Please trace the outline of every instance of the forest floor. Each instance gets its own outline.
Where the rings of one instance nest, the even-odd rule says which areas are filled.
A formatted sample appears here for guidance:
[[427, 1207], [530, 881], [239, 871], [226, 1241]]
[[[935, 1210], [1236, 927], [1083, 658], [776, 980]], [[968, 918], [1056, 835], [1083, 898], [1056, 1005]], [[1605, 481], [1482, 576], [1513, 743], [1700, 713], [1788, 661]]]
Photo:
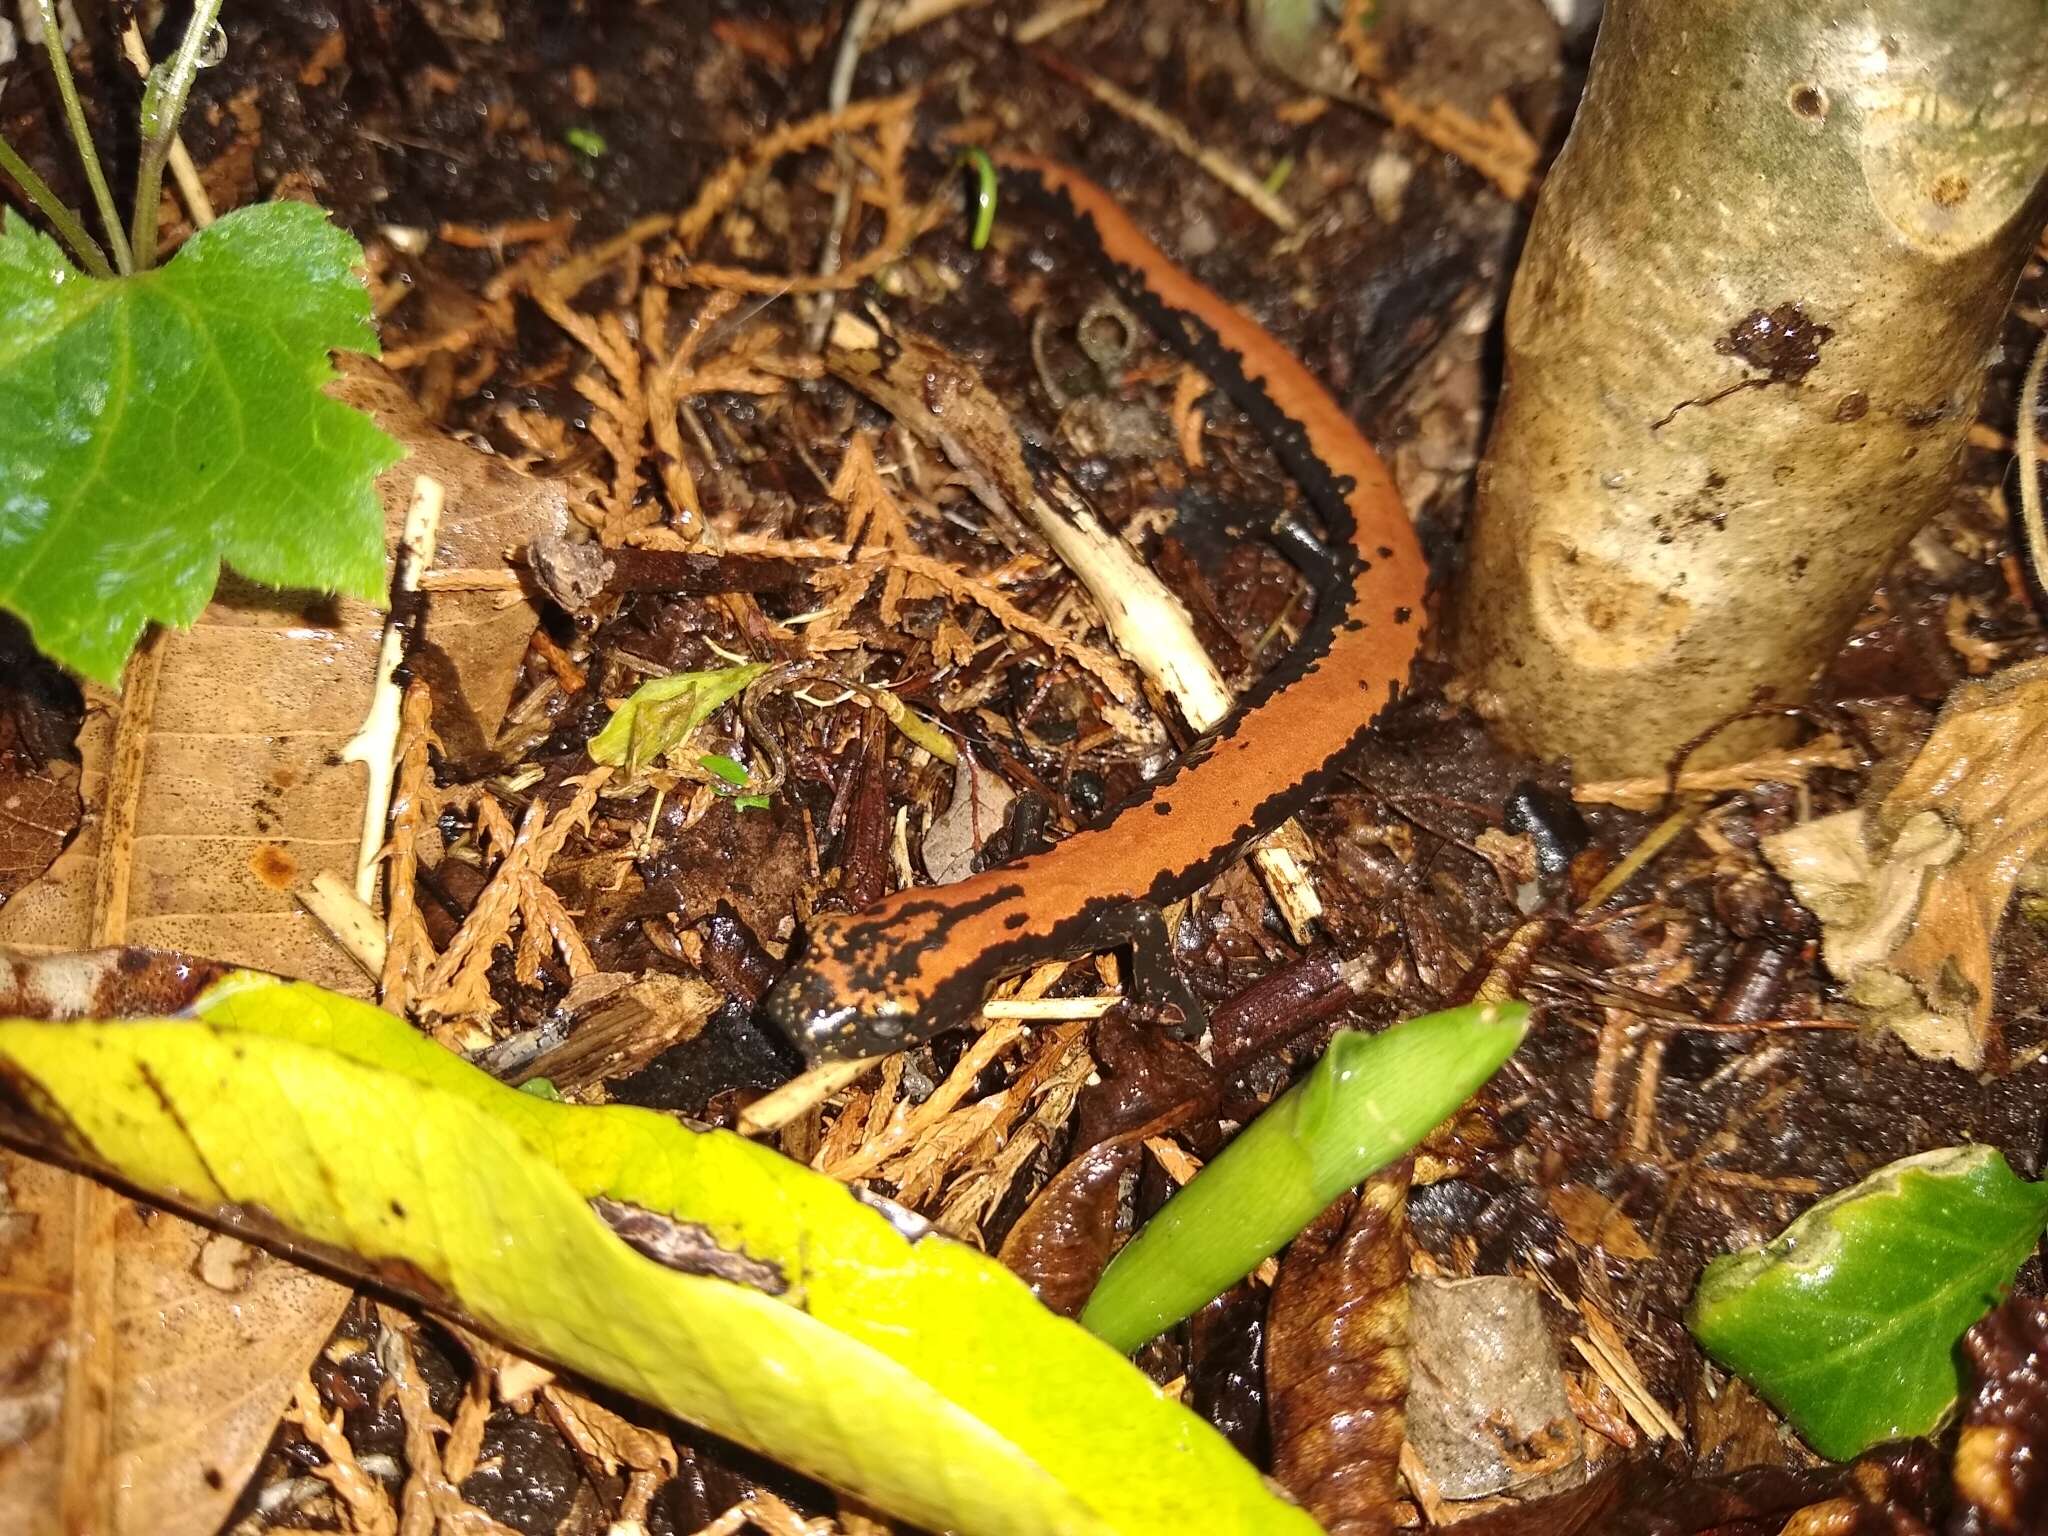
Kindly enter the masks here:
[[[1047, 445], [1186, 605], [1216, 666], [1237, 687], [1264, 673], [1308, 613], [1303, 578], [1249, 530], [1300, 498], [1251, 425], [1119, 304], [1073, 230], [999, 203], [988, 248], [972, 250], [965, 146], [1019, 146], [1083, 167], [1173, 256], [1285, 340], [1383, 449], [1442, 583], [1453, 574], [1499, 371], [1499, 321], [1529, 207], [1569, 117], [1585, 59], [1538, 0], [1385, 5], [1358, 105], [1259, 68], [1234, 7], [1163, 0], [906, 4], [850, 56], [844, 5], [366, 1], [333, 7], [252, 2], [231, 8], [229, 56], [201, 78], [186, 139], [219, 208], [277, 196], [315, 200], [364, 242], [386, 358], [432, 421], [552, 484], [605, 545], [677, 556], [708, 526], [727, 553], [776, 563], [789, 579], [748, 591], [603, 590], [578, 613], [544, 599], [501, 725], [420, 655], [437, 744], [409, 859], [426, 956], [460, 941], [488, 965], [420, 968], [407, 1001], [442, 1041], [515, 1080], [545, 1075], [567, 1098], [640, 1104], [730, 1128], [801, 1074], [801, 1061], [754, 1016], [800, 920], [1062, 835], [1133, 791], [1187, 733], [1128, 673], [1076, 578], [1000, 518], [913, 427], [833, 374], [819, 345], [835, 315], [922, 338], [938, 371], [983, 379], [1019, 433]], [[768, 1135], [789, 1157], [870, 1186], [1017, 1266], [1055, 1304], [1077, 1305], [1118, 1241], [1346, 1026], [1379, 1026], [1460, 1001], [1497, 966], [1539, 1011], [1530, 1041], [1415, 1175], [1402, 1242], [1417, 1276], [1519, 1275], [1539, 1291], [1574, 1421], [1567, 1445], [1503, 1455], [1488, 1497], [1602, 1478], [1609, 1520], [1710, 1502], [1702, 1481], [1751, 1470], [1756, 1531], [1842, 1486], [1761, 1401], [1702, 1357], [1682, 1321], [1702, 1268], [1898, 1156], [1980, 1141], [2032, 1176], [2043, 1154], [2048, 922], [2023, 900], [1999, 933], [1993, 1015], [2001, 1072], [1972, 1075], [1856, 1026], [1821, 958], [1818, 927], [1760, 852], [1770, 834], [1851, 805], [1928, 731], [1951, 688], [2048, 652], [2007, 528], [2013, 404], [2045, 277], [2030, 267], [1959, 489], [1874, 600], [1783, 758], [1717, 779], [1575, 785], [1567, 765], [1509, 758], [1450, 700], [1434, 660], [1303, 820], [1323, 920], [1296, 934], [1243, 863], [1178, 912], [1177, 959], [1215, 1015], [1199, 1049], [1093, 1007], [1118, 970], [1084, 961], [1027, 977], [1028, 996], [1078, 1000], [1070, 1016], [951, 1033], [858, 1077], [780, 1099]], [[595, 1455], [552, 1399], [484, 1395], [454, 1471], [462, 1503], [521, 1533], [600, 1531], [630, 1515], [654, 1531], [880, 1532], [884, 1522], [753, 1456], [603, 1394], [576, 1400], [639, 1425], [635, 1455]], [[627, 770], [584, 794], [588, 741], [647, 678], [754, 659], [813, 665], [761, 708], [786, 763], [777, 791], [752, 803], [696, 761]], [[82, 697], [9, 629], [0, 644], [0, 899], [40, 877], [78, 825]], [[1270, 1268], [1138, 1357], [1263, 1466], [1274, 1460], [1262, 1357]], [[355, 1461], [397, 1499], [413, 1465], [378, 1313], [356, 1302], [312, 1376]], [[285, 1424], [236, 1513], [245, 1532], [340, 1520], [304, 1425]], [[525, 817], [574, 820], [537, 873], [548, 895], [480, 934], [469, 921]], [[1, 69], [0, 126], [71, 191], [27, 57]], [[467, 1379], [498, 1368], [426, 1323], [407, 1338], [439, 1415], [462, 1418]], [[826, 673], [884, 688], [970, 749], [978, 769], [949, 768]], [[758, 765], [757, 720], [728, 707], [699, 744]], [[1440, 1480], [1416, 1473], [1411, 1524], [1455, 1513]], [[702, 235], [684, 263], [669, 242], [686, 209]], [[1874, 1500], [1946, 1497], [1877, 1480]], [[97, 99], [133, 94], [107, 58]], [[1207, 152], [1190, 160], [1146, 112]]]

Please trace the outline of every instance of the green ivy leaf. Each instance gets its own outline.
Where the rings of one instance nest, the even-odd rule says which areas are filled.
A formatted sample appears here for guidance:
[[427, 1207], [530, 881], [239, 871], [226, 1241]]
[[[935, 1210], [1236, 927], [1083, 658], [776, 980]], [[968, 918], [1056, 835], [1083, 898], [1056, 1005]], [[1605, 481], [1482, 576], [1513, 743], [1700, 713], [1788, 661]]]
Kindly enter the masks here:
[[386, 1273], [422, 1276], [441, 1301], [513, 1343], [770, 1455], [920, 1527], [987, 1536], [1316, 1536], [1312, 1519], [1273, 1494], [1219, 1434], [1083, 1329], [1050, 1313], [997, 1261], [730, 1132], [695, 1133], [663, 1115], [630, 1107], [565, 1105], [504, 1086], [375, 1007], [303, 985], [242, 973], [216, 984], [185, 1018], [109, 1023], [0, 1020], [0, 1113], [18, 1140], [50, 1142], [186, 1208], [260, 1210], [305, 1240], [354, 1253]]
[[401, 451], [368, 417], [323, 394], [334, 350], [375, 352], [369, 296], [354, 270], [363, 257], [355, 241], [308, 204], [280, 202], [240, 209], [190, 238], [168, 265], [130, 277], [96, 281], [73, 269], [55, 243], [9, 211], [0, 225], [0, 604], [25, 619], [40, 650], [91, 678], [112, 684], [147, 621], [189, 625], [210, 598], [223, 559], [246, 577], [271, 586], [339, 590], [374, 602], [384, 591], [383, 515], [371, 482]]
[[1752, 1384], [1821, 1454], [1843, 1461], [1884, 1440], [1932, 1432], [1959, 1392], [1956, 1346], [1966, 1329], [1999, 1302], [2048, 1223], [2048, 1184], [2020, 1180], [1995, 1148], [1968, 1144], [1901, 1159], [1809, 1209], [1769, 1243], [1712, 1261], [1704, 1273], [1688, 1315], [1689, 1327], [1708, 1353]]

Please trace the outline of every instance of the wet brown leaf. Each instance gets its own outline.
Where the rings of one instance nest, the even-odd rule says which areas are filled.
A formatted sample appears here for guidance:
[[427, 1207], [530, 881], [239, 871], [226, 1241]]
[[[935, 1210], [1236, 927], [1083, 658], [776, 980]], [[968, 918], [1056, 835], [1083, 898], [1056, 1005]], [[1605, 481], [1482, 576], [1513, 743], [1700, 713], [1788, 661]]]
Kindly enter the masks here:
[[1409, 1381], [1408, 1233], [1405, 1208], [1411, 1170], [1406, 1160], [1368, 1179], [1356, 1199], [1344, 1198], [1329, 1208], [1287, 1248], [1274, 1289], [1267, 1333], [1267, 1395], [1272, 1430], [1274, 1475], [1332, 1536], [1377, 1536], [1394, 1531], [1400, 1492], [1399, 1462]]
[[1573, 1241], [1587, 1248], [1597, 1248], [1613, 1258], [1636, 1263], [1656, 1257], [1634, 1220], [1605, 1196], [1589, 1185], [1567, 1183], [1547, 1191], [1547, 1202]]
[[1095, 1145], [1070, 1161], [1032, 1200], [1008, 1232], [997, 1257], [1024, 1280], [1047, 1307], [1063, 1316], [1076, 1317], [1106, 1267], [1116, 1243], [1119, 1207], [1142, 1162], [1145, 1140], [1170, 1128], [1182, 1115], [1178, 1111]]
[[1189, 1319], [1188, 1393], [1190, 1405], [1229, 1439], [1254, 1464], [1263, 1464], [1266, 1433], [1264, 1354], [1266, 1299], [1264, 1288], [1246, 1280], [1228, 1290]]
[[2013, 1296], [1969, 1330], [1962, 1343], [1973, 1381], [1962, 1411], [1952, 1477], [1958, 1505], [1947, 1527], [1950, 1536], [2011, 1536], [2048, 1529], [2048, 1388], [2048, 1303]]
[[1218, 1076], [1192, 1045], [1170, 1039], [1157, 1028], [1133, 1018], [1127, 1009], [1114, 1009], [1095, 1026], [1094, 1051], [1099, 1079], [1081, 1093], [1077, 1107], [1078, 1146], [1093, 1146], [1143, 1124], [1178, 1123], [1179, 1116], [1214, 1109], [1219, 1093]]
[[2035, 661], [1956, 688], [1929, 738], [1883, 798], [1775, 835], [1764, 842], [1766, 855], [1823, 924], [1823, 958], [1853, 999], [1922, 1056], [1949, 1059], [1968, 1069], [2004, 1068], [2004, 1046], [1992, 1014], [1992, 944], [2013, 890], [2048, 845], [2048, 661]]
[[[384, 617], [365, 604], [263, 590], [227, 577], [195, 627], [144, 644], [121, 700], [91, 702], [78, 740], [86, 820], [53, 866], [0, 909], [0, 944], [44, 955], [122, 941], [205, 955], [368, 996], [368, 979], [292, 896], [321, 869], [352, 881], [364, 796], [362, 771], [337, 760], [368, 708]], [[35, 1307], [0, 1309], [0, 1382], [31, 1382], [23, 1428], [0, 1435], [0, 1528], [11, 1536], [91, 1529], [98, 1536], [211, 1536], [233, 1504], [312, 1357], [346, 1305], [348, 1291], [262, 1252], [235, 1266], [202, 1265], [208, 1234], [87, 1183], [8, 1155], [0, 1164], [10, 1187], [8, 1278], [34, 1275]], [[504, 551], [564, 517], [560, 491], [440, 437], [384, 373], [352, 368], [341, 388], [413, 451], [378, 483], [395, 540], [418, 472], [442, 478], [449, 492], [436, 569], [503, 567]], [[444, 740], [488, 741], [511, 698], [535, 612], [497, 590], [432, 595], [422, 645], [450, 679], [451, 718], [435, 722]], [[240, 1288], [218, 1291], [205, 1277], [233, 1272]]]

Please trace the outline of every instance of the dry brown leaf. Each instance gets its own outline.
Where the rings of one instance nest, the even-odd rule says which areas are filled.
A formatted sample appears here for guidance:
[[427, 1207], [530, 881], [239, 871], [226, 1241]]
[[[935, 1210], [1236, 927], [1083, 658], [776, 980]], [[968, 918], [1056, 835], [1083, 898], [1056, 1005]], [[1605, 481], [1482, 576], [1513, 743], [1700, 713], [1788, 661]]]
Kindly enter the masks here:
[[2035, 661], [1956, 687], [1928, 739], [1882, 798], [1772, 836], [1763, 844], [1767, 857], [1822, 922], [1824, 960], [1855, 1002], [1922, 1056], [1949, 1059], [1970, 1070], [2004, 1068], [2004, 1046], [1992, 1014], [1993, 941], [2009, 901], [2022, 877], [2048, 847], [2048, 661]]
[[[193, 630], [163, 635], [140, 651], [123, 705], [94, 702], [79, 734], [85, 821], [51, 869], [0, 909], [0, 944], [41, 955], [118, 941], [209, 956], [368, 995], [365, 976], [291, 895], [323, 868], [352, 881], [364, 794], [362, 772], [335, 760], [367, 711], [383, 616], [364, 604], [268, 592], [228, 578]], [[31, 1273], [46, 1304], [0, 1338], [0, 1381], [28, 1379], [57, 1393], [62, 1410], [0, 1451], [0, 1528], [12, 1536], [91, 1528], [97, 1536], [211, 1536], [234, 1502], [307, 1365], [344, 1307], [349, 1292], [263, 1253], [251, 1253], [235, 1293], [215, 1291], [200, 1274], [209, 1234], [167, 1215], [151, 1215], [104, 1189], [9, 1157], [0, 1163], [12, 1190], [10, 1280]], [[371, 410], [413, 453], [378, 483], [395, 540], [416, 473], [434, 474], [450, 491], [440, 556], [448, 564], [483, 568], [565, 516], [559, 489], [450, 442], [425, 423], [390, 376], [368, 365], [351, 366], [339, 392]], [[484, 747], [507, 707], [535, 616], [532, 607], [483, 592], [435, 595], [427, 614], [423, 669], [443, 672], [449, 716], [434, 723], [443, 740]]]
[[[16, 1536], [78, 1531], [211, 1536], [267, 1443], [281, 1408], [348, 1293], [293, 1265], [141, 1206], [49, 1166], [0, 1150], [0, 1407], [0, 1530]], [[148, 1014], [180, 1007], [221, 968], [107, 952], [0, 965], [0, 1013], [39, 1016]], [[66, 1412], [68, 1404], [103, 1395], [110, 1411], [103, 1416]], [[102, 1320], [95, 1337], [82, 1332], [94, 1317]], [[105, 1262], [80, 1264], [81, 1252]]]
[[1570, 1237], [1583, 1247], [1599, 1249], [1611, 1257], [1635, 1263], [1656, 1257], [1655, 1252], [1642, 1235], [1637, 1223], [1610, 1200], [1589, 1185], [1569, 1183], [1548, 1190], [1547, 1201]]
[[946, 810], [933, 820], [922, 841], [922, 856], [927, 872], [935, 884], [944, 885], [963, 879], [972, 871], [974, 857], [984, 843], [1003, 826], [1014, 793], [1001, 777], [977, 766], [969, 752], [962, 752], [955, 767], [953, 794]]
[[80, 817], [79, 770], [75, 764], [53, 761], [38, 771], [0, 771], [0, 904], [44, 873], [58, 855]]

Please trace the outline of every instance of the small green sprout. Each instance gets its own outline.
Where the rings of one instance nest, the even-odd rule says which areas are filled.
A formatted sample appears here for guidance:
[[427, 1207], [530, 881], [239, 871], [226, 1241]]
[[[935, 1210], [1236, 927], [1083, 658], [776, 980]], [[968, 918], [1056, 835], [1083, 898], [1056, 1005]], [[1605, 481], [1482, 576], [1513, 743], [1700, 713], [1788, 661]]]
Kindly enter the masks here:
[[568, 146], [591, 160], [602, 158], [608, 151], [608, 143], [602, 134], [588, 127], [577, 126], [567, 129], [563, 136]]
[[974, 172], [974, 217], [970, 239], [971, 248], [977, 252], [986, 248], [990, 238], [995, 218], [998, 198], [998, 176], [993, 160], [985, 150], [975, 147], [962, 151], [957, 164]]
[[1281, 1249], [1337, 1196], [1409, 1151], [1484, 1084], [1522, 1041], [1530, 1010], [1520, 1002], [1467, 1006], [1411, 1020], [1377, 1034], [1341, 1031], [1306, 1078], [1279, 1098], [1174, 1197], [1114, 1258], [1082, 1312], [1081, 1323], [1120, 1350], [1129, 1352], [1193, 1313]]

